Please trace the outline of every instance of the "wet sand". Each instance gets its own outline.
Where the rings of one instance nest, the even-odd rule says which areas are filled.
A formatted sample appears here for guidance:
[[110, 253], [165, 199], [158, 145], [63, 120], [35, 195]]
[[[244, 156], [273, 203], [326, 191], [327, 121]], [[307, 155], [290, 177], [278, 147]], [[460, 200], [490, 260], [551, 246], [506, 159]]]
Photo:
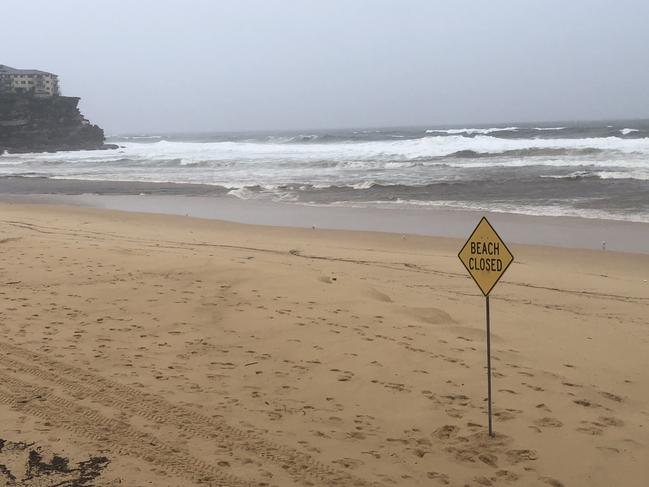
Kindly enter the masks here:
[[486, 214], [502, 234], [511, 242], [527, 244], [600, 250], [604, 247], [611, 251], [649, 253], [649, 223], [564, 216], [537, 216], [509, 213], [487, 213], [480, 211], [442, 207], [385, 206], [380, 207], [313, 205], [271, 201], [267, 198], [244, 200], [227, 194], [227, 190], [218, 186], [195, 184], [52, 179], [36, 177], [1, 177], [0, 182], [0, 202], [34, 203], [68, 205], [135, 212], [155, 213], [221, 220], [240, 223], [293, 227], [367, 231], [461, 238], [466, 238], [480, 218]]
[[241, 200], [233, 196], [222, 195], [142, 194], [0, 194], [0, 201], [66, 205], [136, 212], [178, 215], [242, 223], [290, 227], [366, 231], [461, 238], [466, 238], [483, 215], [487, 214], [489, 219], [510, 242], [561, 247], [600, 250], [604, 247], [610, 251], [649, 253], [649, 224], [645, 223], [564, 217], [532, 216], [502, 213], [489, 213], [460, 209], [430, 208], [375, 208], [314, 206], [258, 200]]
[[[486, 436], [484, 299], [456, 257], [462, 240], [397, 234], [245, 225], [190, 217], [15, 203], [1, 205], [0, 409], [4, 439], [15, 447], [0, 451], [0, 461], [23, 476], [29, 461], [21, 443], [33, 444], [42, 459], [37, 475], [48, 481], [54, 454], [69, 461], [70, 470], [93, 464], [94, 485], [276, 485], [386, 485], [645, 486], [649, 476], [649, 379], [647, 375], [649, 255], [511, 244], [516, 260], [492, 295], [492, 345], [494, 372], [495, 439]], [[513, 239], [497, 221], [493, 223], [508, 243]]]

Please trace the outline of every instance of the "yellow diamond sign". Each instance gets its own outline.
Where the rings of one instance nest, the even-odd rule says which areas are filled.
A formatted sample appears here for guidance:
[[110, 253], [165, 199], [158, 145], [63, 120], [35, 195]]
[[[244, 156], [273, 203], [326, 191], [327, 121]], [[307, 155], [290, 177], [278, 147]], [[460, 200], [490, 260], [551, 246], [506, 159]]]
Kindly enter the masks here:
[[460, 259], [484, 295], [488, 296], [491, 291], [512, 262], [514, 258], [510, 251], [486, 218], [483, 217], [458, 254]]

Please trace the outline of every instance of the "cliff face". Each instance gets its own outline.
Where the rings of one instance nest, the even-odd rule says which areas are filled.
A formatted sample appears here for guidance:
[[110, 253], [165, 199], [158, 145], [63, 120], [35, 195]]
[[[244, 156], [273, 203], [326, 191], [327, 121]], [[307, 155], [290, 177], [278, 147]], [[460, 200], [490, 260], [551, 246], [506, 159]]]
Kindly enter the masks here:
[[47, 152], [65, 150], [83, 150], [112, 148], [116, 146], [104, 145], [104, 132], [99, 126], [90, 124], [83, 116], [77, 106], [80, 98], [59, 96], [41, 98], [26, 94], [0, 94], [0, 155], [4, 152]]

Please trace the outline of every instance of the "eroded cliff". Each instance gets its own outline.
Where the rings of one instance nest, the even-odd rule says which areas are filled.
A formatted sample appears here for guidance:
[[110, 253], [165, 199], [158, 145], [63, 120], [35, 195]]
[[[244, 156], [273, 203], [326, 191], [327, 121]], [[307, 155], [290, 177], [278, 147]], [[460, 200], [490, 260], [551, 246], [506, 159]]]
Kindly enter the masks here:
[[78, 108], [79, 97], [56, 96], [45, 98], [41, 98], [26, 94], [0, 94], [0, 154], [4, 152], [46, 152], [66, 150], [88, 150], [110, 148], [114, 146], [104, 144], [104, 132], [99, 126], [91, 124], [80, 112]]

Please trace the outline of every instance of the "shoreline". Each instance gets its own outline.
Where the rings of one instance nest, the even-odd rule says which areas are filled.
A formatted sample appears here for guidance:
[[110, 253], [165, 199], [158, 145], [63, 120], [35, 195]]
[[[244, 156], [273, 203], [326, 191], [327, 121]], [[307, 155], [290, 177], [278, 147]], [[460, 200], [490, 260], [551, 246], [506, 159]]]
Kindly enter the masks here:
[[[616, 252], [649, 253], [649, 223], [596, 219], [567, 216], [541, 216], [438, 207], [432, 208], [379, 208], [344, 206], [323, 206], [276, 202], [264, 200], [243, 200], [208, 187], [197, 185], [190, 194], [181, 194], [177, 184], [151, 185], [147, 183], [123, 183], [99, 182], [100, 190], [109, 194], [43, 194], [22, 192], [6, 193], [0, 185], [0, 202], [9, 203], [54, 204], [149, 214], [175, 215], [237, 223], [283, 227], [359, 231], [465, 239], [482, 216], [487, 216], [507, 243], [593, 250], [603, 250]], [[138, 194], [152, 186], [158, 187], [159, 194]]]

